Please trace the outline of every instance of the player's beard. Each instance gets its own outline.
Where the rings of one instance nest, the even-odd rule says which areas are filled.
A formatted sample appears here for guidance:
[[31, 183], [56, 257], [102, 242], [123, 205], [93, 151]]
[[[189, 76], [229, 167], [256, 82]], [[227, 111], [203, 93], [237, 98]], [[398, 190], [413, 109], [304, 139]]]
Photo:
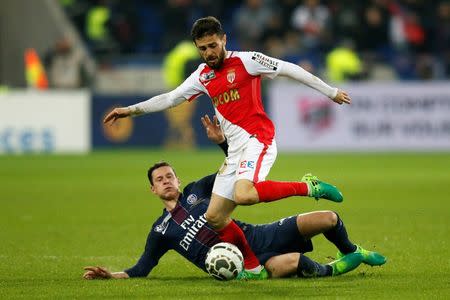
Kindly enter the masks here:
[[208, 66], [213, 69], [217, 69], [221, 68], [222, 65], [225, 57], [225, 49], [223, 46], [222, 49], [218, 56], [217, 61], [218, 62], [212, 63], [211, 63], [207, 60], [211, 58], [211, 57], [206, 58], [205, 61]]

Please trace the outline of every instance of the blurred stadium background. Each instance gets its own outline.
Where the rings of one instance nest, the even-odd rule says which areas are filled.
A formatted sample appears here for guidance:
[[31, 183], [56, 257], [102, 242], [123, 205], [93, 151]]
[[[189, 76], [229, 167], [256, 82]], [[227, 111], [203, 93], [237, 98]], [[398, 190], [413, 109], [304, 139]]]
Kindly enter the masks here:
[[[321, 0], [173, 0], [161, 1], [139, 0], [1, 0], [0, 8], [0, 194], [0, 298], [49, 297], [53, 298], [118, 297], [224, 298], [317, 296], [335, 298], [447, 298], [450, 293], [448, 274], [450, 270], [450, 80], [450, 2], [442, 0]], [[117, 271], [131, 266], [140, 254], [148, 228], [161, 211], [161, 204], [149, 194], [145, 175], [149, 165], [163, 158], [173, 163], [184, 184], [216, 170], [223, 159], [221, 152], [209, 143], [201, 127], [200, 116], [213, 111], [207, 97], [166, 112], [124, 120], [111, 127], [102, 125], [103, 115], [114, 106], [132, 104], [171, 89], [181, 82], [200, 61], [189, 39], [189, 32], [194, 19], [212, 14], [220, 19], [228, 35], [228, 49], [255, 50], [296, 63], [330, 83], [347, 90], [353, 98], [353, 105], [344, 107], [333, 105], [319, 93], [284, 79], [263, 82], [265, 107], [276, 125], [279, 157], [270, 175], [271, 179], [297, 180], [308, 170], [341, 187], [346, 198], [342, 205], [301, 199], [291, 199], [270, 205], [238, 209], [235, 216], [253, 222], [267, 222], [303, 211], [330, 209], [338, 211], [348, 225], [353, 239], [388, 256], [390, 262], [381, 269], [362, 267], [355, 272], [339, 278], [303, 281], [296, 280], [220, 285], [219, 295], [217, 284], [175, 254], [167, 255], [148, 281], [116, 282], [86, 282], [79, 280], [84, 265], [100, 264]], [[325, 263], [335, 250], [322, 239], [317, 239], [313, 257]]]
[[[124, 1], [66, 0], [13, 1], [1, 1], [0, 55], [0, 79], [3, 107], [9, 111], [8, 119], [0, 121], [0, 152], [86, 152], [100, 147], [156, 146], [187, 148], [210, 145], [200, 130], [199, 115], [213, 112], [207, 99], [150, 117], [123, 121], [113, 128], [103, 128], [100, 121], [104, 113], [114, 105], [128, 105], [174, 88], [195, 69], [199, 61], [197, 54], [189, 39], [189, 31], [194, 20], [204, 15], [214, 15], [221, 19], [228, 36], [228, 49], [256, 50], [298, 64], [332, 84], [348, 89], [356, 104], [346, 108], [335, 107], [318, 94], [302, 86], [280, 79], [265, 82], [264, 99], [268, 111], [277, 124], [278, 143], [281, 150], [391, 150], [448, 150], [450, 146], [450, 84], [450, 5], [448, 1], [392, 0], [352, 1], [287, 0], [281, 1], [259, 0], [233, 1], [191, 0], [151, 1], [137, 0]], [[43, 124], [36, 115], [28, 116], [27, 111], [35, 112], [38, 107]], [[30, 109], [23, 111], [22, 100]]]

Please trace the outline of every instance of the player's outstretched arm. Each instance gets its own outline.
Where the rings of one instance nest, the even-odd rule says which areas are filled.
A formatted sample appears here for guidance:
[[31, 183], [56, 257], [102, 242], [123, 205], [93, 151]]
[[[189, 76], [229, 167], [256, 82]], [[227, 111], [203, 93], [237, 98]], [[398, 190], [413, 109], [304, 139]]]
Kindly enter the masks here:
[[162, 111], [180, 104], [186, 100], [184, 97], [180, 96], [176, 89], [174, 91], [167, 93], [155, 96], [145, 101], [126, 107], [121, 107], [113, 109], [110, 113], [107, 114], [103, 121], [105, 123], [111, 122], [112, 124], [118, 119], [130, 116], [134, 116], [144, 114], [155, 112]]
[[282, 76], [285, 76], [300, 82], [320, 92], [325, 95], [338, 104], [351, 104], [351, 98], [346, 92], [330, 86], [314, 75], [308, 72], [299, 66], [288, 62], [282, 62], [282, 67], [279, 74]]
[[124, 279], [129, 278], [128, 274], [124, 272], [115, 272], [113, 273], [106, 269], [107, 268], [96, 266], [89, 266], [84, 268], [86, 271], [83, 276], [84, 279], [92, 280], [93, 279]]
[[116, 108], [107, 115], [104, 120], [104, 124], [112, 121], [113, 124], [117, 119], [130, 116], [134, 116], [161, 111], [177, 106], [187, 100], [192, 100], [200, 95], [205, 93], [204, 88], [198, 79], [199, 72], [196, 71], [189, 76], [182, 84], [172, 91], [155, 96], [149, 99], [127, 107]]

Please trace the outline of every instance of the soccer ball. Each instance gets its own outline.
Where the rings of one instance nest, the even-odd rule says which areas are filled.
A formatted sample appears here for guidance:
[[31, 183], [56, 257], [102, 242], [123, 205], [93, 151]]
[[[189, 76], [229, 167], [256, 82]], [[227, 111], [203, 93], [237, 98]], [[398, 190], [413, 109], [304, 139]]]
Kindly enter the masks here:
[[221, 280], [231, 280], [237, 277], [237, 276], [243, 269], [243, 257], [241, 251], [234, 245], [229, 243], [221, 242], [211, 247], [206, 256], [205, 264], [207, 272], [216, 279]]

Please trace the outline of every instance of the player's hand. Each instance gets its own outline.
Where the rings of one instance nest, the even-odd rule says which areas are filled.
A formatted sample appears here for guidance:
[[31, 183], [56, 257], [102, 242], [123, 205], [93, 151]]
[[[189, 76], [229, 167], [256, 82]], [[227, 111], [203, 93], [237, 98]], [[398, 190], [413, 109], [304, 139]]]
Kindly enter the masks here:
[[341, 105], [341, 104], [345, 103], [346, 104], [351, 104], [351, 99], [349, 95], [344, 91], [340, 90], [338, 90], [338, 92], [335, 98], [333, 99], [332, 100], [337, 103]]
[[127, 117], [131, 115], [131, 112], [129, 108], [125, 107], [120, 107], [114, 109], [106, 115], [106, 116], [103, 121], [105, 123], [107, 123], [111, 121], [112, 119], [111, 125], [118, 119]]
[[87, 272], [84, 273], [83, 278], [86, 279], [90, 280], [91, 279], [109, 279], [113, 277], [112, 273], [110, 271], [103, 267], [99, 267], [89, 266], [84, 268]]
[[225, 137], [217, 119], [216, 115], [214, 115], [213, 120], [212, 122], [207, 114], [203, 117], [201, 117], [201, 121], [206, 131], [207, 137], [213, 142], [217, 144], [219, 144], [225, 141]]

